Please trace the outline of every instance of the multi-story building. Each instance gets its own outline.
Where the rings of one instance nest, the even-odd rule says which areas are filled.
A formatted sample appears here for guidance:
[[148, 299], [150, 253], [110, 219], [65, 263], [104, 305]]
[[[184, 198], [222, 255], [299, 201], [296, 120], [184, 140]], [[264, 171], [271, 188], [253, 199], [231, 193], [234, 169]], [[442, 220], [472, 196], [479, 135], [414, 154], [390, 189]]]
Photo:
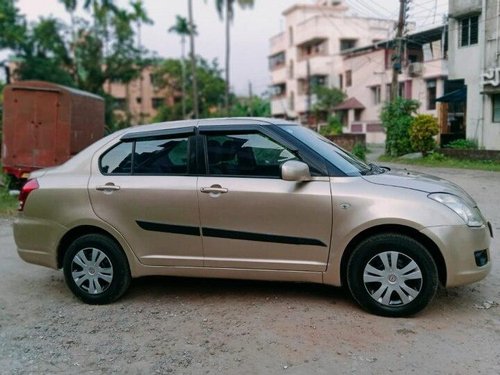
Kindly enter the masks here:
[[455, 90], [449, 93], [450, 102], [456, 104], [463, 104], [464, 110], [464, 123], [466, 138], [476, 141], [480, 147], [493, 150], [500, 150], [500, 24], [500, 2], [496, 0], [449, 0], [449, 76], [455, 83]]
[[[365, 133], [367, 142], [372, 143], [381, 143], [385, 141], [385, 136], [380, 119], [380, 112], [385, 102], [391, 101], [391, 86], [393, 70], [392, 56], [394, 52], [394, 40], [386, 40], [364, 47], [352, 49], [343, 53], [343, 76], [341, 88], [347, 95], [347, 100], [335, 108], [336, 114], [340, 116], [344, 126], [344, 131], [348, 133]], [[421, 104], [418, 112], [436, 115], [441, 122], [441, 130], [447, 134], [447, 119], [443, 119], [449, 114], [445, 110], [447, 106], [435, 101], [444, 94], [447, 81], [447, 59], [446, 26], [441, 26], [424, 31], [411, 34], [406, 37], [401, 72], [398, 76], [399, 95], [405, 98], [418, 100]]]
[[127, 84], [117, 81], [107, 82], [104, 86], [105, 92], [113, 97], [115, 105], [114, 112], [124, 120], [128, 119], [132, 124], [142, 124], [148, 122], [154, 118], [158, 110], [162, 106], [172, 106], [176, 100], [180, 100], [179, 95], [175, 95], [167, 89], [161, 89], [155, 84], [154, 71], [154, 66], [148, 66], [143, 69], [139, 77]]
[[325, 85], [331, 87], [342, 87], [344, 76], [343, 60], [342, 51], [372, 44], [379, 41], [390, 39], [394, 31], [394, 20], [367, 18], [348, 15], [348, 8], [342, 0], [317, 0], [314, 4], [304, 5], [294, 5], [283, 12], [285, 19], [285, 30], [270, 39], [270, 49], [269, 64], [272, 78], [271, 89], [272, 94], [271, 109], [273, 116], [300, 120], [305, 123], [314, 101], [311, 85]]

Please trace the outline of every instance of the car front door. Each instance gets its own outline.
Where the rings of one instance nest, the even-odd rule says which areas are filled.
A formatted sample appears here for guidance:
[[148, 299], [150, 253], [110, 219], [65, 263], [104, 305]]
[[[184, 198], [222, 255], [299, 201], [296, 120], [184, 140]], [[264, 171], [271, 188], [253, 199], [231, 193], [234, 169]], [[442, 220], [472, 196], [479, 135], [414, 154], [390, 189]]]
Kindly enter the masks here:
[[204, 266], [222, 268], [310, 271], [325, 271], [327, 263], [332, 226], [332, 208], [329, 177], [315, 177], [313, 181], [303, 182], [286, 181], [281, 179], [280, 165], [287, 160], [295, 160], [297, 156], [270, 136], [258, 131], [241, 131], [241, 127], [218, 131], [201, 127], [200, 131], [206, 151], [207, 174], [198, 178], [198, 192], [205, 261]]
[[200, 234], [197, 190], [197, 177], [192, 172], [193, 165], [190, 155], [195, 155], [193, 139], [194, 129], [176, 134], [133, 134], [103, 154], [94, 165], [88, 188], [93, 209], [99, 217], [118, 230], [130, 245], [136, 255], [143, 264], [157, 266], [203, 266], [203, 252]]

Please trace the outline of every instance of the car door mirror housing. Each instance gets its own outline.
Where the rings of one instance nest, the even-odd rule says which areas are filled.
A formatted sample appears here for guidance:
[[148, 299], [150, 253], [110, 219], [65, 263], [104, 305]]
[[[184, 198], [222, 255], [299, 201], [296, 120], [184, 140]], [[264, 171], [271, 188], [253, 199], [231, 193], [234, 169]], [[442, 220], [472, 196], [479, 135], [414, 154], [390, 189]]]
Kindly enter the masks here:
[[301, 161], [290, 160], [285, 162], [281, 165], [281, 171], [282, 179], [288, 181], [294, 181], [299, 182], [310, 181], [312, 178], [310, 173], [309, 166]]

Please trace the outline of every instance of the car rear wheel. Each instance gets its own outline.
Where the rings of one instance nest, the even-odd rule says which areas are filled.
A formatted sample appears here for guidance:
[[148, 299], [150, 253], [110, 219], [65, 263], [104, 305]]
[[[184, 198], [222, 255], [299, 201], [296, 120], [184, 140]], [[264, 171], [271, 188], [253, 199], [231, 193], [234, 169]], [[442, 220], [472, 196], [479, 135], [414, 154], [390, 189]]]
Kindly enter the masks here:
[[396, 234], [380, 234], [369, 238], [360, 243], [353, 252], [349, 260], [347, 268], [347, 280], [350, 291], [354, 299], [365, 309], [378, 315], [395, 317], [412, 315], [426, 307], [435, 295], [438, 285], [438, 274], [436, 264], [426, 248], [421, 243], [407, 236]]
[[114, 241], [107, 237], [99, 234], [89, 234], [78, 238], [70, 245], [64, 257], [63, 265], [65, 280], [68, 286], [73, 293], [84, 302], [91, 304], [104, 304], [112, 302], [122, 296], [129, 287], [131, 279], [130, 272], [127, 260], [121, 248]]

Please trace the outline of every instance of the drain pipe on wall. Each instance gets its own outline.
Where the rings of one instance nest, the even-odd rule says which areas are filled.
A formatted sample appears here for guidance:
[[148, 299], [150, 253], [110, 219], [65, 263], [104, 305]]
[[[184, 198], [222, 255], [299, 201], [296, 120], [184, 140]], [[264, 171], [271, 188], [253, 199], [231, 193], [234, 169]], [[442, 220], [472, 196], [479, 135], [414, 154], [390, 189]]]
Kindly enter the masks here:
[[[486, 71], [487, 58], [486, 60], [487, 44], [488, 42], [486, 32], [486, 25], [487, 19], [486, 14], [487, 0], [482, 0], [482, 22], [479, 22], [480, 28], [480, 33], [479, 37], [483, 37], [483, 50], [481, 54], [481, 60], [480, 65], [481, 67], [480, 78], [482, 73]], [[480, 126], [481, 138], [479, 144], [484, 148], [484, 136], [485, 114], [484, 114], [487, 95], [483, 93], [481, 98], [480, 105], [480, 115], [477, 120], [476, 135], [477, 135]], [[497, 8], [498, 8], [500, 0], [497, 0]], [[496, 29], [497, 34], [496, 36], [498, 40], [498, 28]], [[497, 44], [497, 53], [498, 51], [498, 42]], [[480, 90], [484, 89], [480, 86]]]

